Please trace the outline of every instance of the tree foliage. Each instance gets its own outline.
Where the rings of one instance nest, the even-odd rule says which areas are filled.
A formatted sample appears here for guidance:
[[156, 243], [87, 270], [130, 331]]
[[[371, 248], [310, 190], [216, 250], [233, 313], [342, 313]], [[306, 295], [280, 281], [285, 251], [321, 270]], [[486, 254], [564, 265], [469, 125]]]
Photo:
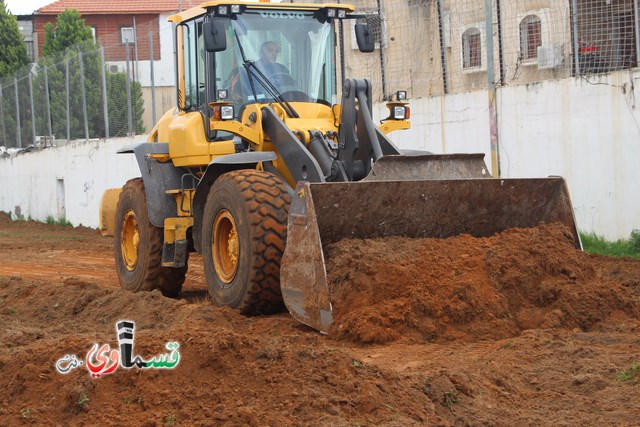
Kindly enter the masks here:
[[[72, 139], [85, 137], [85, 113], [90, 138], [102, 137], [106, 136], [104, 113], [104, 95], [102, 85], [102, 76], [105, 71], [101, 67], [100, 50], [93, 40], [92, 32], [76, 10], [68, 9], [57, 16], [56, 25], [45, 25], [45, 42], [43, 48], [44, 57], [39, 61], [40, 69], [47, 69], [51, 118], [53, 134], [60, 138], [67, 138], [67, 103], [68, 101], [70, 135]], [[107, 105], [109, 119], [109, 136], [126, 135], [128, 130], [127, 112], [126, 75], [122, 73], [113, 74], [106, 73]], [[142, 92], [139, 84], [131, 84], [131, 91], [134, 132], [143, 133], [142, 116], [144, 109], [142, 105]], [[46, 113], [39, 121], [38, 128], [45, 128]], [[82, 90], [84, 86], [86, 110], [82, 102]], [[41, 83], [44, 73], [39, 73], [38, 78]]]
[[7, 11], [4, 2], [0, 2], [0, 78], [11, 75], [29, 63], [29, 58], [27, 54], [26, 45], [22, 35], [19, 30], [16, 17]]
[[45, 37], [45, 41], [43, 45], [43, 55], [47, 56], [64, 51], [68, 48], [73, 47], [78, 45], [93, 44], [93, 38], [91, 29], [86, 25], [79, 12], [74, 9], [67, 9], [57, 16], [55, 28], [51, 23], [44, 24]]
[[[67, 9], [57, 17], [55, 25], [46, 25], [43, 54], [36, 67], [19, 69], [28, 62], [24, 48], [25, 60], [7, 71], [10, 77], [2, 85], [0, 132], [0, 145], [18, 146], [19, 135], [22, 146], [28, 145], [39, 135], [49, 135], [49, 125], [54, 136], [59, 139], [66, 139], [68, 134], [71, 139], [98, 138], [107, 136], [104, 117], [105, 95], [108, 112], [110, 138], [128, 134], [128, 117], [127, 76], [123, 73], [108, 73], [102, 66], [100, 47], [94, 42], [91, 30], [76, 10]], [[140, 82], [131, 82], [130, 89], [133, 132], [140, 134], [145, 131], [142, 121], [144, 109]], [[1, 30], [9, 19], [5, 19], [3, 2], [0, 0], [0, 44], [0, 59], [10, 51], [11, 44], [4, 40], [8, 32]], [[24, 44], [18, 31], [16, 17], [10, 16], [20, 41]], [[103, 90], [103, 75], [106, 81], [106, 96]]]
[[[127, 135], [128, 129], [128, 115], [126, 85], [126, 73], [108, 73], [106, 81], [107, 85], [109, 121], [109, 135], [112, 137]], [[144, 111], [144, 103], [142, 97], [142, 90], [140, 82], [131, 82], [130, 88], [132, 103], [132, 123], [134, 133], [139, 134], [144, 133], [145, 129], [143, 124], [142, 115]]]

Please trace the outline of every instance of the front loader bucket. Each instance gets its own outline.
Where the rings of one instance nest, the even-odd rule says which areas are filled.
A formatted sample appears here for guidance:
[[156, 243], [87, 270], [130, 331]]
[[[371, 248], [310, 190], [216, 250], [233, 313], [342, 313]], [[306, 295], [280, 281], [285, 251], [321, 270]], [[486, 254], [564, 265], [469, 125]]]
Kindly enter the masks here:
[[568, 227], [578, 248], [580, 244], [568, 191], [563, 179], [554, 177], [543, 179], [499, 179], [489, 178], [376, 181], [367, 179], [358, 182], [340, 183], [298, 183], [290, 208], [286, 247], [281, 266], [281, 288], [284, 301], [290, 312], [296, 319], [324, 333], [328, 332], [332, 319], [332, 308], [326, 273], [324, 247], [342, 239], [361, 239], [394, 236], [418, 238], [443, 238], [463, 234], [484, 237], [512, 228], [534, 227], [541, 223], [562, 223]]

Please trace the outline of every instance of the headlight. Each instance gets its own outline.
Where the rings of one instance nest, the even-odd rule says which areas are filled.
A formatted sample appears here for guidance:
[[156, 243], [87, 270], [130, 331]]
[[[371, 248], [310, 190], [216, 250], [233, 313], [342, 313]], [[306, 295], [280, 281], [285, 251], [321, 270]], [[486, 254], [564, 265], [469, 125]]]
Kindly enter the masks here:
[[234, 107], [232, 106], [226, 105], [228, 106], [222, 106], [221, 109], [221, 119], [224, 120], [230, 120], [234, 118]]
[[228, 13], [228, 5], [219, 5], [218, 8], [218, 15], [227, 15]]
[[228, 98], [228, 91], [225, 89], [219, 89], [217, 92], [217, 99], [219, 100], [223, 100]]
[[228, 120], [232, 120], [234, 117], [234, 107], [230, 105], [216, 105], [215, 103], [211, 103], [212, 113], [212, 119], [215, 121]]
[[336, 9], [327, 9], [327, 17], [330, 18], [335, 18], [336, 16]]
[[395, 120], [404, 120], [409, 119], [410, 115], [410, 110], [408, 106], [402, 106], [396, 105], [391, 108], [393, 108], [392, 113], [392, 118]]
[[337, 13], [339, 14], [337, 15], [339, 19], [342, 19], [346, 17], [346, 10], [342, 9], [339, 9]]
[[234, 14], [240, 13], [241, 9], [240, 5], [231, 5], [231, 13]]
[[407, 92], [405, 91], [397, 91], [396, 97], [397, 101], [403, 101], [407, 99]]

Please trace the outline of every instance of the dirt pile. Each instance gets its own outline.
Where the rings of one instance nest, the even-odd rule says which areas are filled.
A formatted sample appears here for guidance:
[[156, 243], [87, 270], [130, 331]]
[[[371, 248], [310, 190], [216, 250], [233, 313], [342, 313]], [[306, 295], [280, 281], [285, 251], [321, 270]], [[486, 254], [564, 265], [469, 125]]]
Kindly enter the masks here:
[[[0, 351], [0, 386], [11, 398], [0, 401], [0, 417], [10, 424], [34, 422], [45, 425], [79, 425], [102, 424], [137, 425], [291, 425], [295, 424], [344, 425], [350, 420], [361, 420], [376, 424], [395, 418], [403, 425], [417, 425], [439, 420], [432, 406], [424, 406], [425, 396], [419, 391], [402, 384], [396, 373], [366, 366], [344, 351], [327, 344], [322, 337], [289, 319], [283, 325], [279, 318], [263, 319], [247, 318], [230, 309], [213, 307], [208, 301], [193, 303], [165, 298], [158, 292], [132, 294], [121, 290], [106, 289], [92, 283], [70, 278], [61, 285], [38, 281], [29, 281], [16, 278], [0, 278], [0, 319], [3, 325], [0, 335], [4, 350]], [[84, 366], [62, 375], [55, 371], [56, 361], [70, 353], [83, 360], [94, 342], [117, 348], [116, 321], [128, 318], [136, 322], [135, 353], [146, 357], [162, 353], [167, 342], [178, 341], [180, 345], [180, 362], [174, 370], [124, 370], [121, 366], [111, 374], [95, 380]]]
[[[246, 318], [229, 309], [215, 308], [208, 300], [201, 258], [190, 256], [188, 277], [178, 299], [165, 298], [158, 292], [132, 294], [121, 290], [114, 272], [112, 239], [100, 237], [95, 230], [4, 220], [0, 217], [0, 374], [0, 418], [4, 425], [49, 425], [216, 426], [220, 425], [317, 426], [377, 425], [385, 426], [464, 425], [637, 425], [640, 402], [632, 397], [640, 385], [640, 317], [632, 315], [640, 298], [640, 261], [587, 256], [565, 246], [559, 233], [535, 229], [532, 236], [511, 234], [497, 241], [460, 237], [461, 242], [435, 241], [432, 247], [408, 254], [371, 241], [365, 264], [345, 265], [341, 274], [366, 282], [385, 276], [393, 286], [373, 294], [369, 301], [370, 323], [355, 323], [400, 338], [380, 346], [321, 335], [284, 314]], [[164, 353], [167, 342], [179, 342], [180, 363], [172, 369], [118, 369], [95, 379], [84, 365], [61, 375], [55, 364], [68, 353], [83, 360], [94, 344], [118, 345], [115, 323], [123, 318], [136, 322], [134, 354], [147, 358]], [[399, 298], [407, 276], [416, 287], [421, 274], [429, 274], [430, 281], [440, 284], [428, 298]], [[437, 332], [428, 343], [419, 327], [426, 324]], [[479, 339], [503, 334], [510, 338], [495, 341]], [[343, 257], [356, 259], [346, 248]], [[416, 243], [402, 243], [415, 251]], [[548, 242], [545, 231], [556, 237]], [[437, 292], [449, 299], [445, 305]], [[382, 318], [389, 326], [379, 327]], [[489, 327], [501, 326], [497, 333]]]
[[542, 225], [532, 229], [512, 229], [488, 238], [476, 238], [466, 235], [443, 239], [423, 239], [393, 238], [366, 240], [345, 240], [328, 247], [327, 268], [334, 309], [334, 324], [331, 332], [337, 337], [359, 343], [384, 343], [406, 337], [421, 342], [443, 342], [453, 340], [474, 341], [514, 337], [526, 329], [549, 328], [579, 328], [587, 332], [612, 315], [621, 318], [640, 318], [638, 271], [635, 263], [625, 276], [625, 261], [608, 261], [601, 271], [596, 258], [576, 249], [566, 235], [566, 230], [560, 225]]

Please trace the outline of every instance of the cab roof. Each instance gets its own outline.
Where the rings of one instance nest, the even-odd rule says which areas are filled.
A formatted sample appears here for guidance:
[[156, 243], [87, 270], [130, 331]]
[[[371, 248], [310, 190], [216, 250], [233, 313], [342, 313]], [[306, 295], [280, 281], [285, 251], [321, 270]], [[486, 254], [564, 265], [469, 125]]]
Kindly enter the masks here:
[[168, 18], [169, 21], [177, 24], [186, 21], [190, 20], [206, 13], [206, 9], [220, 5], [228, 5], [241, 4], [246, 9], [275, 10], [318, 10], [327, 8], [342, 9], [352, 12], [356, 9], [354, 6], [348, 4], [326, 3], [322, 4], [304, 3], [281, 3], [259, 2], [236, 1], [228, 0], [218, 0], [216, 1], [208, 1], [203, 3], [196, 7], [189, 9], [177, 14], [171, 15]]

